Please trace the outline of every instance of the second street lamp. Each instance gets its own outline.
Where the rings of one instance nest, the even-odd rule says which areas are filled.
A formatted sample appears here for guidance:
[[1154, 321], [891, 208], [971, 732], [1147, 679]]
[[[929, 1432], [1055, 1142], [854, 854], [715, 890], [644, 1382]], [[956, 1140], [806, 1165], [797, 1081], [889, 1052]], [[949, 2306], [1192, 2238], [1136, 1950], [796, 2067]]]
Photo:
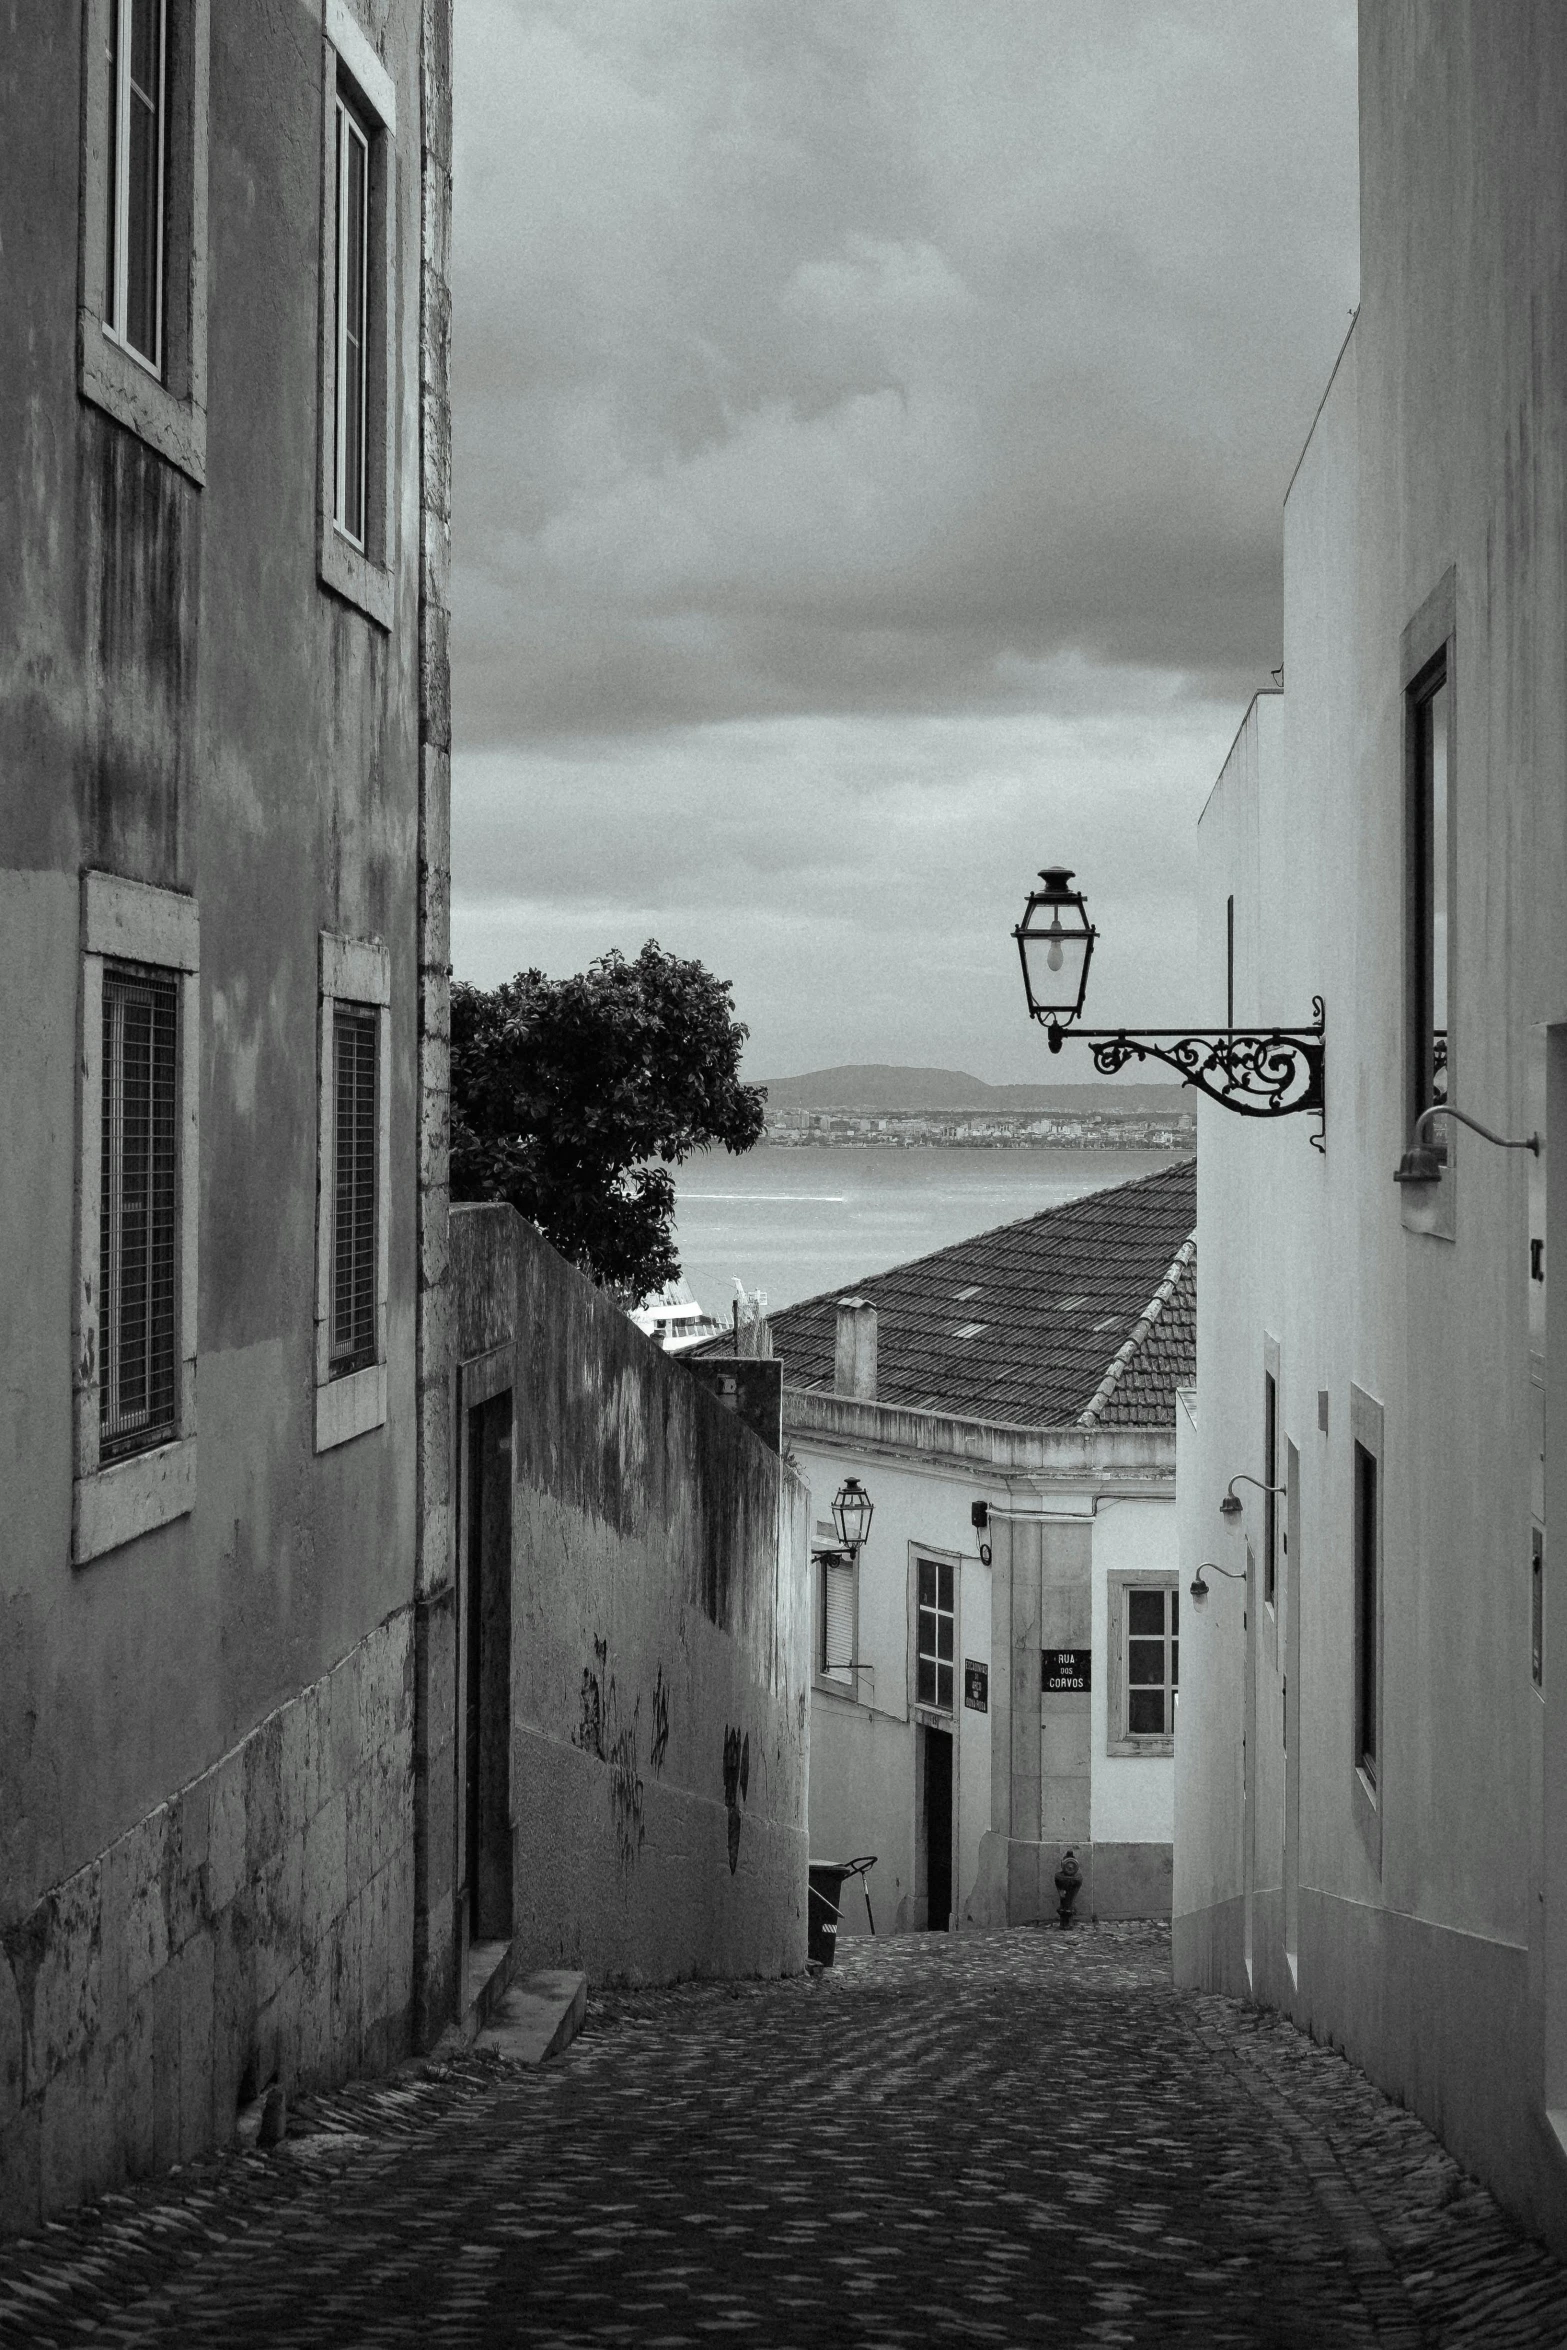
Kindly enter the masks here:
[[1325, 1020], [1323, 998], [1313, 996], [1313, 1021], [1296, 1027], [1197, 1029], [1090, 1030], [1078, 1027], [1096, 932], [1088, 918], [1084, 893], [1072, 889], [1073, 874], [1063, 867], [1043, 868], [1013, 935], [1018, 945], [1030, 1017], [1044, 1026], [1050, 1051], [1057, 1054], [1069, 1033], [1090, 1046], [1097, 1070], [1114, 1076], [1131, 1061], [1159, 1060], [1221, 1107], [1252, 1118], [1271, 1118], [1309, 1110], [1320, 1119], [1312, 1144], [1323, 1149]]
[[844, 1548], [856, 1556], [867, 1538], [875, 1506], [857, 1477], [847, 1476], [831, 1504], [832, 1523]]

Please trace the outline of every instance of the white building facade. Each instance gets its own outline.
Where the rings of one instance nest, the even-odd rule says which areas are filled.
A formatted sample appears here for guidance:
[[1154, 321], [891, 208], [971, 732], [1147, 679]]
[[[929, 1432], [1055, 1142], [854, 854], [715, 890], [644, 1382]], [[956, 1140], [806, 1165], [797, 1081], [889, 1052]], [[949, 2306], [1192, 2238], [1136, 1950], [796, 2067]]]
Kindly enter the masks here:
[[[867, 1887], [846, 1892], [842, 1932], [938, 1930], [1029, 1922], [1056, 1913], [1055, 1872], [1069, 1849], [1083, 1872], [1078, 1916], [1167, 1916], [1171, 1897], [1174, 1703], [1182, 1630], [1175, 1492], [1175, 1384], [1191, 1377], [1194, 1271], [1191, 1162], [1170, 1172], [1025, 1221], [867, 1282], [854, 1300], [815, 1301], [774, 1318], [773, 1340], [784, 1367], [785, 1438], [812, 1494], [816, 1571], [810, 1782], [811, 1856], [829, 1862], [876, 1854]], [[831, 1500], [846, 1477], [858, 1477], [875, 1505], [869, 1536], [853, 1567], [837, 1562]]]
[[[1326, 1149], [1313, 1150], [1307, 1117], [1258, 1126], [1205, 1104], [1200, 1115], [1198, 1385], [1179, 1433], [1183, 1583], [1209, 1561], [1210, 1599], [1186, 1615], [1177, 1771], [1174, 1943], [1177, 1979], [1281, 2005], [1416, 2110], [1533, 2228], [1567, 2239], [1567, 1689], [1553, 1645], [1551, 1524], [1566, 1507], [1567, 1336], [1547, 1315], [1546, 1269], [1567, 1246], [1567, 722], [1567, 417], [1567, 17], [1537, 0], [1381, 0], [1361, 10], [1362, 304], [1285, 503], [1285, 691], [1253, 703], [1201, 823], [1211, 1002], [1223, 1004], [1231, 929], [1236, 1022], [1298, 1024], [1326, 999]], [[1443, 1096], [1508, 1142], [1540, 1136], [1541, 1157], [1435, 1123], [1445, 1153], [1422, 1181], [1395, 1182], [1422, 1108]], [[1239, 1474], [1242, 1516], [1222, 1518], [1219, 1500]]]

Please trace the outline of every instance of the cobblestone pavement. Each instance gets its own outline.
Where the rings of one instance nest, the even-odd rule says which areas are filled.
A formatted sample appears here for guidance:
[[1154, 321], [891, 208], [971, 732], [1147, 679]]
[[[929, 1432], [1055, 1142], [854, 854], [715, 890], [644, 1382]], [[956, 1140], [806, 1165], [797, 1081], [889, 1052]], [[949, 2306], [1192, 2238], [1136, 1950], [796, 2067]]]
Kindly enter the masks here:
[[582, 2039], [555, 2065], [527, 2074], [470, 2051], [308, 2105], [274, 2153], [228, 2154], [103, 2201], [27, 2242], [0, 2245], [0, 2343], [209, 2345], [620, 2344], [659, 2350], [694, 2344], [1053, 2343], [1226, 2346], [1479, 2345], [1498, 2350], [1567, 2342], [1567, 2270], [1510, 2225], [1416, 2121], [1278, 2018], [1171, 1988], [1167, 1935], [1152, 1927], [855, 1942], [820, 1979], [597, 1995]]

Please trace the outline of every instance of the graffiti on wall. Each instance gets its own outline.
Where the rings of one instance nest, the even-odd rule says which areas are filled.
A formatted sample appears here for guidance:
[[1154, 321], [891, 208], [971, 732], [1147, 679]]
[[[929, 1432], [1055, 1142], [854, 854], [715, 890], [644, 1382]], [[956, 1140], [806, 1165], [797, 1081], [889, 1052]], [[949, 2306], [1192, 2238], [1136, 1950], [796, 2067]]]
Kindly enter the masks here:
[[661, 1665], [657, 1669], [652, 1705], [653, 1732], [650, 1753], [650, 1764], [656, 1776], [661, 1772], [667, 1752], [669, 1736], [669, 1690], [663, 1679]]
[[726, 1725], [723, 1749], [723, 1787], [727, 1814], [729, 1867], [732, 1875], [737, 1870], [744, 1806], [748, 1792], [749, 1774], [749, 1734]]
[[[637, 1860], [646, 1837], [643, 1816], [644, 1783], [639, 1768], [640, 1724], [640, 1696], [634, 1701], [629, 1720], [623, 1716], [615, 1676], [608, 1669], [608, 1641], [594, 1638], [594, 1663], [583, 1668], [580, 1696], [580, 1719], [571, 1741], [585, 1753], [609, 1766], [609, 1794], [619, 1856], [623, 1864]], [[655, 1735], [655, 1770], [661, 1765], [668, 1735], [667, 1696], [660, 1673], [654, 1701]], [[660, 1698], [662, 1702], [662, 1744], [659, 1738]]]

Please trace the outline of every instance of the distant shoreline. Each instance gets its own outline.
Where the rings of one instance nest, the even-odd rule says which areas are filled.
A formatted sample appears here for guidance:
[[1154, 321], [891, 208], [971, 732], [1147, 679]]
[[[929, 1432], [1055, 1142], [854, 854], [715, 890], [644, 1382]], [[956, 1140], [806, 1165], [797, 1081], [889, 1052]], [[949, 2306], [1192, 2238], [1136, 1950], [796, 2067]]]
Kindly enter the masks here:
[[799, 1148], [828, 1145], [851, 1148], [1033, 1148], [1059, 1150], [1195, 1152], [1197, 1139], [1195, 1110], [1170, 1112], [1038, 1111], [827, 1110], [786, 1107], [770, 1113], [761, 1139], [780, 1148]]

